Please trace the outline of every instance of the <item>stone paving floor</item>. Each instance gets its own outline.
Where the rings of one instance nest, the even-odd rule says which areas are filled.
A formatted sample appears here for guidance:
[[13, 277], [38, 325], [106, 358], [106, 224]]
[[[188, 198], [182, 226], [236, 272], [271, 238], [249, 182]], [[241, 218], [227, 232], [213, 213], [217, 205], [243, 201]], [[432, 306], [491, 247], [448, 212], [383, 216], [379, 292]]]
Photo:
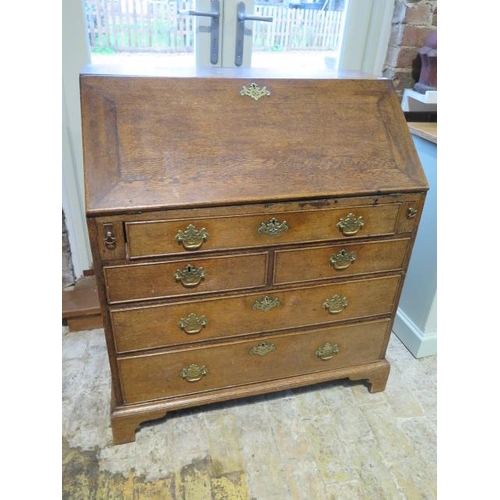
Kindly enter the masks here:
[[63, 326], [62, 435], [62, 498], [70, 500], [111, 499], [216, 500], [360, 500], [433, 499], [437, 498], [436, 419], [436, 399], [437, 357], [414, 358], [393, 334], [386, 357], [392, 365], [386, 391], [370, 395], [364, 383], [336, 382], [171, 413], [161, 420], [143, 425], [137, 433], [135, 443], [113, 446], [109, 419], [110, 380], [103, 329], [71, 333]]

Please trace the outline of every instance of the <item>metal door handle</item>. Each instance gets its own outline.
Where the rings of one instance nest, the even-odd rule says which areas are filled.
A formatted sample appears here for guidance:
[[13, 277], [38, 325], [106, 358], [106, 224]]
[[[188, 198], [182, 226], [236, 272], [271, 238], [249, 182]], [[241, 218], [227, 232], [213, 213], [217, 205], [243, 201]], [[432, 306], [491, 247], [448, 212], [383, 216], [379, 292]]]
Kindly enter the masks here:
[[272, 22], [274, 17], [266, 16], [247, 15], [245, 11], [245, 5], [242, 1], [238, 5], [237, 14], [237, 18], [240, 23], [243, 23], [248, 20], [249, 21], [257, 21]]
[[207, 11], [187, 10], [179, 10], [179, 14], [184, 15], [191, 15], [204, 17], [219, 18], [219, 12]]
[[235, 58], [235, 66], [241, 66], [243, 62], [243, 52], [245, 29], [245, 21], [257, 21], [272, 22], [274, 18], [266, 16], [247, 15], [245, 11], [245, 6], [244, 2], [239, 2], [237, 6], [237, 20], [236, 35]]
[[219, 43], [219, 29], [220, 7], [219, 0], [211, 0], [211, 11], [185, 10], [178, 10], [179, 14], [186, 15], [190, 15], [211, 18], [210, 33], [210, 62], [214, 65], [218, 63]]

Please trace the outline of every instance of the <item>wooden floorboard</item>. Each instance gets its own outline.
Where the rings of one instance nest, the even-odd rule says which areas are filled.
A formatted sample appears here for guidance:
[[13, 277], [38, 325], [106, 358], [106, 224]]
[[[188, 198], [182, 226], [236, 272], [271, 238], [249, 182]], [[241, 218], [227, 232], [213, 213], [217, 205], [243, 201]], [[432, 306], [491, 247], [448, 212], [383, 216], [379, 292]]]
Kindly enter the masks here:
[[74, 287], [62, 291], [62, 318], [67, 324], [70, 331], [75, 331], [98, 328], [103, 326], [100, 309], [96, 281], [94, 276], [85, 276], [77, 281]]

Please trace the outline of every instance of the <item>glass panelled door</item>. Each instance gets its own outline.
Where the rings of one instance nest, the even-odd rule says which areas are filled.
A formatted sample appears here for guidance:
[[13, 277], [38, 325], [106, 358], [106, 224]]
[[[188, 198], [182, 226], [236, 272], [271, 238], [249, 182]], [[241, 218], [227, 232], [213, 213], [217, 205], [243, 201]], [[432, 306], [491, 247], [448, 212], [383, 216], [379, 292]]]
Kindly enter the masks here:
[[341, 45], [347, 0], [196, 0], [196, 8], [180, 11], [181, 15], [195, 16], [195, 43], [196, 65], [200, 67], [214, 66], [225, 67], [304, 67], [311, 69], [336, 69]]
[[256, 0], [255, 12], [259, 15], [272, 17], [273, 22], [268, 24], [260, 23], [254, 23], [252, 39], [253, 44], [252, 59], [252, 66], [258, 67], [314, 70], [329, 69], [338, 70], [339, 56], [343, 38], [345, 19], [349, 0]]
[[247, 67], [251, 66], [252, 42], [252, 23], [273, 22], [273, 18], [269, 16], [255, 15], [254, 10], [254, 0], [196, 0], [196, 8], [180, 11], [180, 15], [188, 15], [196, 17], [195, 28], [196, 35], [195, 40], [196, 66], [201, 67]]
[[[344, 21], [347, 17], [348, 4], [359, 2], [363, 4], [369, 0], [84, 0], [87, 35], [93, 62], [126, 63], [132, 62], [151, 67], [169, 66], [186, 67], [265, 67], [275, 69], [281, 67], [315, 69], [336, 68], [342, 44]], [[358, 28], [354, 26], [355, 40], [364, 40]]]

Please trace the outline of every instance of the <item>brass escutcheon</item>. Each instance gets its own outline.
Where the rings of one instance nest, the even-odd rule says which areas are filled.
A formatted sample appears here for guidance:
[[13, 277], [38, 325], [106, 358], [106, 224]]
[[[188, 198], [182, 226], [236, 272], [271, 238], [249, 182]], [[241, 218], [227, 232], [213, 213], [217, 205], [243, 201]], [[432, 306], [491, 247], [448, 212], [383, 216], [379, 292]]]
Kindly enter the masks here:
[[199, 333], [207, 324], [207, 320], [204, 315], [198, 316], [194, 313], [189, 313], [185, 318], [181, 318], [178, 324], [179, 328], [187, 334], [191, 334], [190, 335]]
[[348, 268], [356, 259], [356, 254], [353, 252], [349, 252], [345, 249], [341, 249], [339, 253], [332, 255], [329, 260], [330, 265], [337, 270], [342, 270]]
[[196, 286], [205, 278], [204, 269], [203, 267], [196, 267], [191, 264], [187, 264], [182, 270], [177, 270], [174, 275], [175, 281], [180, 282], [186, 287], [192, 287]]
[[244, 85], [240, 91], [240, 95], [244, 96], [248, 96], [255, 100], [257, 100], [262, 97], [271, 95], [270, 91], [265, 87], [259, 88], [256, 83], [252, 83], [247, 87]]
[[326, 300], [323, 304], [323, 308], [327, 310], [332, 314], [337, 314], [343, 311], [343, 310], [348, 304], [347, 298], [336, 294], [331, 298]]
[[272, 309], [281, 305], [281, 303], [278, 298], [271, 298], [270, 296], [266, 296], [261, 299], [255, 301], [252, 307], [253, 310], [260, 310], [266, 312], [270, 311]]
[[256, 354], [260, 356], [264, 356], [273, 351], [277, 349], [276, 348], [275, 344], [263, 341], [250, 349], [249, 354]]
[[180, 374], [181, 378], [189, 382], [194, 382], [198, 381], [209, 373], [205, 366], [201, 366], [196, 364], [192, 364], [188, 367], [183, 369]]
[[115, 249], [116, 247], [116, 238], [113, 234], [111, 230], [108, 230], [105, 235], [104, 240], [105, 244], [108, 249]]
[[416, 214], [417, 216], [418, 211], [416, 208], [410, 207], [407, 210], [407, 218], [410, 219], [415, 218]]
[[344, 235], [349, 236], [357, 234], [360, 229], [364, 226], [364, 222], [362, 216], [357, 218], [353, 213], [349, 213], [345, 219], [342, 217], [336, 226], [341, 230]]
[[339, 346], [337, 344], [333, 345], [331, 343], [327, 342], [322, 346], [318, 348], [315, 352], [315, 354], [319, 359], [323, 360], [327, 360], [333, 358], [334, 355], [338, 354], [339, 350]]
[[208, 238], [208, 233], [206, 229], [202, 228], [198, 231], [193, 224], [189, 224], [184, 231], [179, 230], [175, 237], [175, 241], [182, 244], [186, 250], [194, 250], [199, 249], [202, 245]]
[[273, 216], [268, 223], [262, 222], [258, 229], [258, 234], [266, 234], [271, 237], [275, 237], [284, 232], [288, 231], [289, 228], [286, 221], [280, 222]]

